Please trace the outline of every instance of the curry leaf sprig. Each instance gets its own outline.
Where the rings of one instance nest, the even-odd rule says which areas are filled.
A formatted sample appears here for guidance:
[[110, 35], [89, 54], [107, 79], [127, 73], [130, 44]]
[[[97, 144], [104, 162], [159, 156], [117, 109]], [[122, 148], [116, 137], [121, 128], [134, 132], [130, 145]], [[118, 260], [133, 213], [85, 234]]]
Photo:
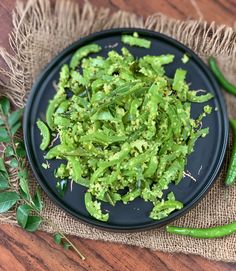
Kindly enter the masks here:
[[[19, 139], [16, 135], [21, 126], [21, 119], [23, 112], [22, 108], [11, 112], [10, 109], [10, 101], [5, 97], [0, 100], [0, 136], [1, 150], [2, 154], [0, 158], [0, 214], [5, 213], [15, 207], [16, 213], [16, 219], [19, 225], [24, 229], [30, 232], [34, 232], [38, 229], [42, 222], [49, 224], [55, 231], [54, 238], [55, 243], [63, 245], [65, 249], [71, 248], [84, 260], [85, 258], [82, 254], [61, 230], [50, 220], [43, 215], [42, 212], [44, 206], [38, 186], [33, 194], [30, 190], [29, 185], [29, 176], [25, 156], [26, 154], [23, 141]], [[10, 175], [17, 181], [15, 182], [11, 181]]]

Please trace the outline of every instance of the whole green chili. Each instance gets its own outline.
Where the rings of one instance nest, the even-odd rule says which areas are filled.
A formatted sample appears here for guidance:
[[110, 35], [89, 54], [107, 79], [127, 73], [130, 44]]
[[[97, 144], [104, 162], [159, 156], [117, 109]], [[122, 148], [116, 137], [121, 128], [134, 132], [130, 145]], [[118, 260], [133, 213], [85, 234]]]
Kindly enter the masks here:
[[236, 232], [236, 221], [233, 222], [225, 225], [208, 228], [184, 228], [173, 226], [167, 226], [166, 228], [167, 232], [176, 234], [181, 235], [183, 235], [198, 238], [217, 238], [226, 236], [232, 234]]
[[236, 95], [236, 86], [231, 83], [226, 79], [221, 71], [218, 66], [216, 61], [214, 57], [210, 57], [208, 61], [209, 65], [211, 69], [211, 70], [215, 76], [218, 81], [225, 90], [230, 93]]
[[236, 120], [232, 119], [229, 120], [231, 121], [229, 121], [232, 128], [233, 134], [233, 142], [234, 140], [232, 152], [228, 169], [226, 177], [225, 184], [228, 186], [232, 185], [235, 182], [236, 178]]

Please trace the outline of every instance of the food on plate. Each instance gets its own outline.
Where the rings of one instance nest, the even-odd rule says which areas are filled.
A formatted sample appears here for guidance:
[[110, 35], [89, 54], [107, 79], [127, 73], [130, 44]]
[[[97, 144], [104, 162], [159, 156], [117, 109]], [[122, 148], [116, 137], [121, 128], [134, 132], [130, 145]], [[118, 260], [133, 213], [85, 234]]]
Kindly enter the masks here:
[[[202, 127], [202, 119], [211, 113], [211, 107], [205, 103], [202, 112], [197, 118], [192, 118], [190, 112], [192, 103], [203, 103], [214, 97], [211, 93], [201, 94], [195, 90], [191, 90], [186, 80], [187, 71], [180, 68], [176, 69], [173, 78], [166, 76], [165, 65], [170, 65], [174, 60], [174, 55], [169, 54], [159, 55], [148, 55], [138, 58], [132, 55], [128, 49], [123, 47], [120, 53], [110, 49], [106, 57], [90, 55], [103, 49], [99, 45], [91, 44], [79, 49], [71, 59], [70, 65], [64, 64], [61, 69], [56, 94], [49, 103], [46, 114], [46, 122], [50, 130], [60, 140], [52, 147], [47, 148], [45, 159], [63, 159], [60, 166], [55, 171], [56, 178], [63, 180], [70, 180], [88, 188], [85, 197], [85, 205], [89, 214], [98, 220], [105, 221], [109, 220], [109, 214], [102, 210], [101, 202], [107, 202], [114, 206], [119, 200], [126, 204], [140, 197], [144, 200], [153, 203], [153, 208], [149, 215], [151, 219], [162, 219], [174, 211], [182, 208], [183, 204], [176, 199], [173, 192], [165, 193], [170, 183], [177, 185], [183, 177], [188, 155], [193, 152], [196, 140], [200, 137], [205, 137], [210, 130], [206, 127]], [[135, 36], [122, 35], [121, 40], [126, 44], [150, 48], [146, 40]], [[41, 149], [45, 150], [45, 146], [50, 144], [45, 143]]]

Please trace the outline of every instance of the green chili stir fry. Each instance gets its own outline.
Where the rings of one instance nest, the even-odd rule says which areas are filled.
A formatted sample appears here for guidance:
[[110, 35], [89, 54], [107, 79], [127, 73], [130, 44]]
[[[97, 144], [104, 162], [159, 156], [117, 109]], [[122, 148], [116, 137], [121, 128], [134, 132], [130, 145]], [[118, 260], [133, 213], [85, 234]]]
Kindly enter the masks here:
[[[65, 159], [67, 163], [62, 163], [56, 171], [55, 176], [63, 180], [69, 179], [88, 188], [85, 197], [85, 205], [89, 214], [99, 220], [105, 221], [109, 220], [109, 214], [102, 211], [101, 206], [101, 201], [115, 205], [118, 200], [126, 204], [138, 197], [153, 203], [153, 208], [149, 215], [151, 219], [161, 219], [166, 217], [172, 212], [183, 207], [182, 203], [176, 200], [173, 192], [169, 193], [166, 200], [163, 199], [163, 192], [171, 182], [177, 185], [182, 178], [187, 157], [193, 150], [195, 142], [199, 137], [206, 137], [209, 128], [201, 128], [200, 124], [203, 118], [211, 112], [211, 107], [206, 105], [201, 115], [196, 119], [190, 117], [191, 102], [205, 102], [212, 98], [212, 94], [198, 95], [196, 91], [190, 90], [185, 78], [186, 70], [177, 69], [173, 78], [168, 78], [165, 74], [164, 66], [173, 62], [174, 56], [169, 54], [156, 56], [147, 55], [138, 59], [133, 56], [126, 48], [122, 48], [122, 54], [110, 50], [107, 57], [88, 57], [90, 47], [92, 53], [102, 49], [94, 44], [80, 48], [72, 59], [70, 67], [65, 64], [61, 70], [57, 93], [49, 104], [46, 115], [46, 121], [48, 126], [53, 133], [59, 135], [60, 143], [49, 150], [46, 155], [45, 159]], [[73, 92], [72, 96], [68, 98], [68, 91]], [[76, 69], [80, 64], [82, 72]]]

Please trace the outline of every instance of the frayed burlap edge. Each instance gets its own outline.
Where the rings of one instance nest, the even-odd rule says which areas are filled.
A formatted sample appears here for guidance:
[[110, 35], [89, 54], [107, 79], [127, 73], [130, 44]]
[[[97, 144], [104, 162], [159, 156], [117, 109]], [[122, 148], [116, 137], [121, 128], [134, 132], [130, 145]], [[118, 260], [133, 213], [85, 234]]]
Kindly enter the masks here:
[[[48, 62], [59, 52], [71, 43], [81, 37], [103, 29], [122, 27], [137, 27], [155, 30], [175, 38], [189, 47], [205, 60], [210, 55], [216, 55], [223, 71], [231, 81], [236, 82], [235, 76], [236, 64], [236, 33], [234, 29], [223, 25], [218, 27], [214, 22], [210, 24], [206, 22], [193, 20], [181, 21], [170, 18], [158, 13], [150, 16], [145, 19], [134, 14], [121, 11], [111, 14], [107, 8], [95, 8], [87, 2], [81, 6], [65, 0], [57, 1], [54, 6], [47, 0], [31, 0], [24, 4], [19, 1], [13, 14], [13, 29], [9, 40], [13, 53], [9, 54], [5, 49], [0, 48], [0, 54], [7, 64], [7, 70], [0, 69], [1, 76], [5, 76], [5, 80], [1, 83], [0, 94], [6, 95], [19, 107], [23, 107], [26, 101], [29, 92], [35, 79]], [[198, 254], [211, 259], [236, 262], [236, 235], [216, 240], [197, 240], [185, 237], [170, 235], [162, 229], [153, 230], [139, 233], [113, 233], [102, 231], [80, 223], [58, 208], [43, 194], [45, 204], [44, 215], [57, 223], [59, 227], [67, 233], [86, 238], [117, 242], [170, 252], [178, 252]], [[236, 187], [227, 190], [223, 189], [223, 181], [229, 155], [228, 154], [220, 176], [218, 180], [206, 197], [202, 200], [200, 204], [174, 224], [185, 226], [206, 227], [223, 224], [235, 220], [236, 215]], [[229, 95], [225, 95], [228, 107], [229, 115], [236, 117], [235, 107], [236, 99]], [[0, 216], [0, 223], [15, 223], [13, 212]], [[53, 230], [48, 226], [43, 224], [42, 229], [49, 232]], [[32, 176], [31, 183], [35, 187], [35, 182]]]

